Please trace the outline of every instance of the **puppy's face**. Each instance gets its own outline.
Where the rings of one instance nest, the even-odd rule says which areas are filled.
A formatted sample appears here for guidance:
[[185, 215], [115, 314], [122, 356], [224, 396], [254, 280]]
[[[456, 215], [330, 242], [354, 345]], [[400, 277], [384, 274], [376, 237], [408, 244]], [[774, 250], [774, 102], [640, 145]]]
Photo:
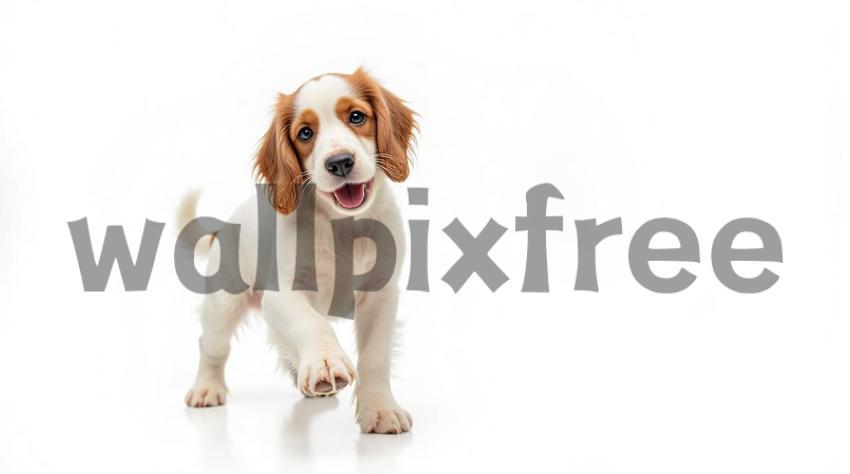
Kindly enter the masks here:
[[296, 209], [301, 185], [306, 182], [313, 182], [321, 199], [344, 215], [353, 215], [368, 209], [379, 190], [375, 178], [380, 172], [395, 181], [402, 181], [408, 176], [408, 151], [415, 126], [412, 112], [394, 95], [384, 89], [364, 71], [359, 69], [351, 75], [327, 74], [307, 82], [291, 95], [279, 95], [273, 121], [261, 144], [256, 161], [256, 168], [269, 184], [274, 185], [273, 203], [280, 212], [287, 214]]
[[373, 199], [372, 191], [377, 164], [375, 114], [370, 104], [356, 94], [350, 82], [337, 75], [325, 75], [304, 84], [295, 96], [294, 105], [294, 119], [288, 135], [294, 144], [304, 172], [316, 186], [321, 197], [329, 200], [343, 212], [351, 212], [367, 208]]

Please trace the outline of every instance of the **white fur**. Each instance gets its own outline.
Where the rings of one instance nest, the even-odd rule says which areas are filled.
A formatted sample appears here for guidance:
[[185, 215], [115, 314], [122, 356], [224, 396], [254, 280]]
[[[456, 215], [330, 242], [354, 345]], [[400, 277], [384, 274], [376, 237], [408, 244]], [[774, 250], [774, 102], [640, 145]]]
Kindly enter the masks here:
[[[375, 164], [375, 144], [355, 134], [336, 117], [334, 110], [337, 98], [351, 93], [347, 81], [335, 76], [324, 76], [305, 85], [296, 99], [296, 108], [309, 108], [318, 114], [320, 122], [316, 145], [305, 165], [318, 189], [315, 236], [318, 292], [292, 291], [296, 248], [296, 213], [288, 215], [277, 214], [277, 260], [280, 291], [265, 291], [261, 295], [250, 290], [236, 296], [220, 291], [206, 296], [202, 307], [201, 322], [204, 330], [200, 340], [200, 363], [195, 383], [186, 396], [186, 403], [192, 407], [215, 406], [225, 403], [227, 392], [224, 376], [224, 368], [230, 349], [230, 341], [239, 322], [252, 307], [260, 303], [262, 315], [268, 323], [271, 342], [278, 347], [283, 366], [291, 371], [298, 387], [307, 397], [334, 395], [343, 383], [350, 384], [356, 381], [357, 420], [363, 432], [398, 433], [411, 430], [412, 418], [393, 398], [389, 379], [394, 327], [399, 294], [398, 275], [405, 251], [402, 220], [385, 176]], [[355, 321], [358, 349], [357, 370], [342, 349], [324, 313], [329, 310], [334, 280], [334, 249], [331, 221], [348, 215], [379, 220], [391, 230], [397, 246], [396, 266], [392, 279], [382, 290], [375, 292], [358, 292], [355, 296]], [[241, 205], [228, 221], [240, 224], [240, 268], [242, 279], [252, 287], [255, 279], [258, 233], [256, 200], [250, 199]], [[365, 203], [356, 209], [347, 210], [337, 205], [328, 193], [340, 186], [342, 181], [363, 182], [373, 178], [374, 182]], [[340, 149], [346, 149], [355, 155], [355, 168], [345, 180], [326, 172], [322, 161]], [[369, 270], [375, 261], [375, 245], [365, 239], [356, 239], [354, 243], [354, 272], [359, 275]], [[194, 213], [195, 195], [190, 194], [180, 210], [180, 220], [186, 222]], [[208, 266], [212, 269], [218, 268], [219, 253], [213, 249]]]
[[[356, 183], [366, 182], [375, 174], [376, 162], [376, 147], [373, 140], [364, 138], [358, 135], [339, 119], [335, 109], [338, 98], [346, 96], [354, 96], [351, 87], [345, 79], [334, 75], [325, 75], [304, 84], [295, 99], [295, 116], [308, 108], [318, 115], [320, 124], [312, 153], [304, 161], [304, 168], [310, 171], [310, 178], [319, 190], [319, 199], [324, 199], [333, 204], [333, 199], [330, 193], [347, 182]], [[326, 172], [324, 166], [327, 159], [341, 152], [353, 153], [355, 163], [350, 175], [342, 178]], [[353, 212], [338, 206], [340, 212], [347, 215], [354, 215], [371, 205], [372, 199], [367, 195], [366, 201]]]

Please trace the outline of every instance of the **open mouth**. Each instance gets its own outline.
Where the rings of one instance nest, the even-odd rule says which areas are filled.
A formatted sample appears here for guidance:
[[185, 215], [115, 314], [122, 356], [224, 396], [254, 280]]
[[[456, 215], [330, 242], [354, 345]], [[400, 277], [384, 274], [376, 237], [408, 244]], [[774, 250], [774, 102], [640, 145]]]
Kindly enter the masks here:
[[347, 183], [333, 191], [332, 194], [336, 202], [342, 207], [346, 209], [354, 209], [362, 205], [365, 201], [371, 188], [373, 180], [362, 183]]

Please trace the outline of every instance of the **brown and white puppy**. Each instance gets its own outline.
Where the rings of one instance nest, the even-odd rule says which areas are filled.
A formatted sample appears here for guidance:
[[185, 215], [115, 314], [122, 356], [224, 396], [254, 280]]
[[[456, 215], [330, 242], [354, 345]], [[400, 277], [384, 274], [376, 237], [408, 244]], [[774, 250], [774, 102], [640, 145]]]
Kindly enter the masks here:
[[[200, 363], [196, 381], [186, 396], [186, 403], [194, 408], [225, 404], [227, 392], [223, 371], [234, 331], [246, 312], [257, 305], [268, 323], [270, 339], [278, 348], [283, 365], [290, 370], [299, 389], [307, 396], [330, 396], [356, 380], [357, 420], [363, 432], [399, 433], [411, 430], [412, 417], [396, 401], [390, 389], [390, 362], [399, 291], [396, 277], [405, 251], [401, 216], [387, 182], [405, 180], [409, 173], [408, 157], [416, 126], [413, 112], [397, 97], [382, 87], [361, 68], [351, 74], [326, 74], [306, 82], [291, 95], [279, 94], [271, 125], [262, 140], [254, 163], [259, 175], [275, 189], [270, 199], [277, 212], [277, 259], [280, 291], [246, 292], [234, 295], [221, 291], [205, 296], [201, 314]], [[354, 317], [359, 360], [356, 370], [339, 344], [326, 316], [334, 290], [334, 247], [331, 220], [350, 216], [379, 220], [391, 230], [397, 247], [396, 267], [390, 282], [378, 291], [356, 293]], [[315, 240], [317, 291], [292, 291], [296, 246], [296, 218], [299, 195], [308, 181], [316, 186]], [[257, 255], [257, 203], [253, 198], [239, 207], [228, 221], [240, 224], [240, 270], [244, 281], [253, 287]], [[375, 247], [367, 238], [354, 240], [354, 274], [368, 272], [376, 260]], [[194, 217], [196, 194], [182, 203], [179, 219], [181, 226]], [[209, 269], [219, 268], [219, 252], [210, 252]]]

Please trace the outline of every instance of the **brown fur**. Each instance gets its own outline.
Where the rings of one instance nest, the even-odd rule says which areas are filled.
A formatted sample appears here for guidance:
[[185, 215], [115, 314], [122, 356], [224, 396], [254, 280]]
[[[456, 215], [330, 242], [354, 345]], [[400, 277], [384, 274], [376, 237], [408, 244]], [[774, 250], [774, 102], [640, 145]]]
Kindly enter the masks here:
[[[346, 97], [342, 97], [337, 101], [336, 108], [336, 114], [338, 118], [356, 133], [362, 137], [375, 138], [375, 125], [374, 114], [370, 105], [362, 100], [356, 98]], [[366, 116], [366, 120], [360, 125], [349, 124], [349, 115], [353, 110], [358, 110]]]
[[374, 113], [376, 124], [376, 134], [375, 138], [378, 156], [378, 163], [388, 177], [394, 181], [399, 182], [404, 181], [409, 173], [409, 151], [414, 138], [413, 132], [417, 129], [413, 111], [407, 107], [401, 99], [382, 87], [362, 68], [358, 68], [352, 75], [344, 76], [352, 85], [356, 94], [370, 104]]
[[[319, 135], [320, 125], [318, 117], [314, 111], [310, 109], [304, 109], [294, 121], [289, 131], [289, 138], [294, 145], [299, 159], [303, 161], [309, 156], [313, 149], [315, 142], [315, 137]], [[297, 137], [299, 130], [306, 125], [313, 130], [314, 135], [310, 140], [306, 141], [299, 140]]]
[[290, 134], [293, 117], [293, 96], [278, 94], [274, 117], [268, 130], [262, 139], [255, 161], [255, 171], [261, 175], [270, 186], [270, 199], [273, 206], [281, 213], [289, 214], [297, 208], [299, 189], [303, 180], [301, 164], [294, 147]]

